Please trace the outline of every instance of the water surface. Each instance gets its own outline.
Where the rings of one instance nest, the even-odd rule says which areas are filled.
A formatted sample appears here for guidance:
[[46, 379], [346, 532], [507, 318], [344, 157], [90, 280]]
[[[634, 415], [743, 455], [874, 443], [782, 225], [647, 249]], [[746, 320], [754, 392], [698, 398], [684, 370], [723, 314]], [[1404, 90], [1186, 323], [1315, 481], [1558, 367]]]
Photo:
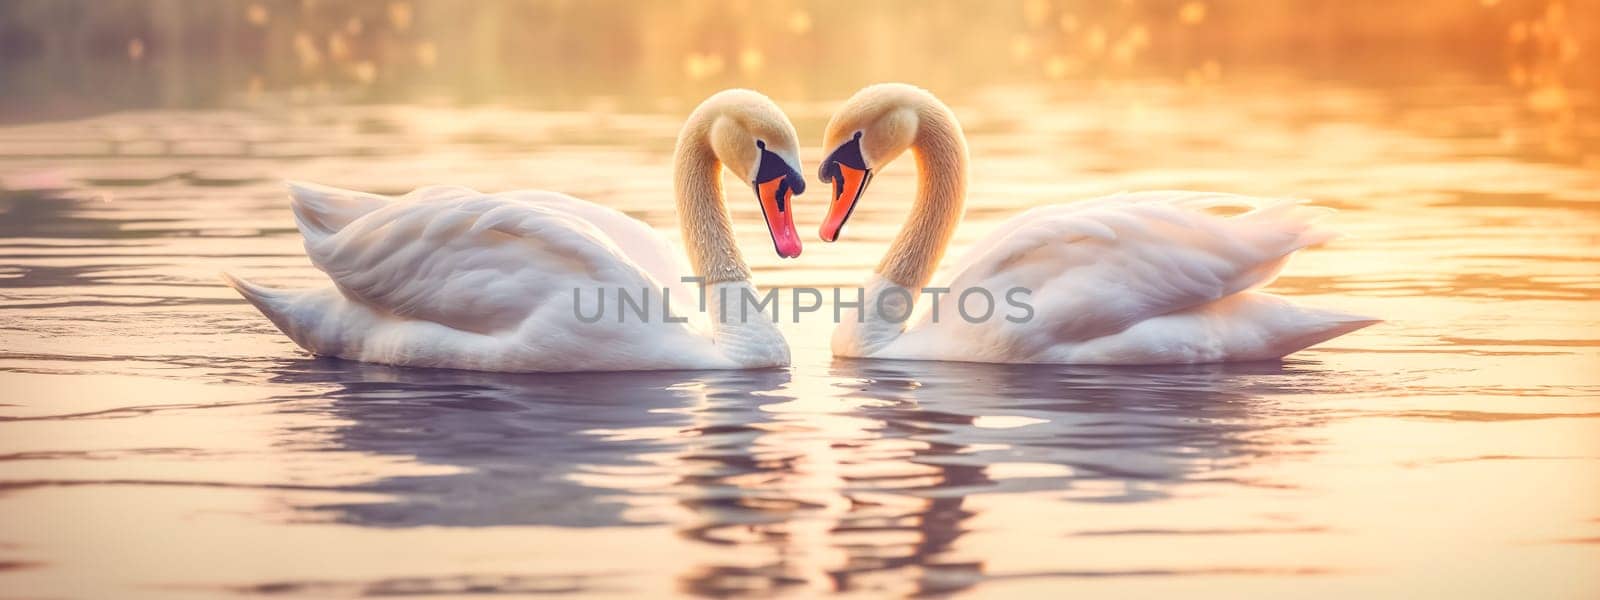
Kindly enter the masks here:
[[[1525, 119], [1521, 97], [1470, 83], [1378, 90], [1332, 83], [1285, 86], [1270, 80], [1221, 88], [1132, 82], [1109, 86], [992, 86], [949, 94], [972, 140], [974, 189], [954, 253], [1001, 220], [1030, 206], [1130, 190], [1182, 188], [1303, 197], [1341, 210], [1328, 223], [1350, 235], [1299, 257], [1271, 291], [1310, 303], [1383, 317], [1387, 322], [1275, 363], [1161, 368], [1030, 367], [833, 360], [826, 351], [828, 309], [786, 328], [797, 363], [791, 370], [535, 376], [400, 369], [307, 357], [216, 279], [223, 268], [278, 286], [314, 286], [326, 281], [304, 258], [279, 179], [294, 178], [397, 194], [426, 183], [560, 190], [620, 208], [676, 236], [668, 164], [680, 113], [395, 106], [117, 112], [80, 120], [12, 124], [0, 133], [0, 597], [346, 596], [577, 593], [628, 595], [851, 592], [996, 595], [1029, 592], [1120, 594], [1596, 597], [1600, 588], [1600, 309], [1600, 171], [1593, 155], [1595, 123]], [[777, 261], [751, 198], [730, 198], [740, 237], [761, 286], [851, 286], [864, 279], [905, 213], [915, 176], [908, 161], [883, 171], [842, 244], [824, 246], [810, 234], [825, 209], [817, 191], [796, 200], [807, 247], [801, 261]], [[822, 126], [836, 102], [784, 101], [807, 145], [802, 160], [815, 165]]]

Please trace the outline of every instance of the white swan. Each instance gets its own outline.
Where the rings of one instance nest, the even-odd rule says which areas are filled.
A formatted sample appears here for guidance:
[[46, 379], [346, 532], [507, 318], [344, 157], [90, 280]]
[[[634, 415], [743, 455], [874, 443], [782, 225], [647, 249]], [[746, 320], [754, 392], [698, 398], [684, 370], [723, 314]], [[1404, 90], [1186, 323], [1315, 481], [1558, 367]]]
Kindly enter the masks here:
[[[333, 287], [311, 290], [273, 290], [224, 273], [225, 280], [299, 345], [313, 354], [395, 365], [513, 372], [763, 368], [789, 365], [789, 348], [773, 323], [757, 314], [742, 319], [735, 307], [752, 288], [749, 271], [735, 243], [720, 187], [723, 165], [754, 188], [778, 253], [786, 258], [801, 254], [788, 203], [805, 188], [799, 168], [797, 134], [785, 114], [765, 96], [748, 90], [728, 90], [708, 98], [690, 115], [677, 140], [674, 181], [682, 234], [710, 316], [709, 332], [675, 320], [699, 310], [701, 295], [682, 292], [680, 256], [650, 227], [613, 209], [554, 192], [526, 191], [485, 194], [461, 187], [428, 187], [398, 198], [292, 183], [293, 209], [310, 260], [333, 280]], [[663, 289], [672, 289], [672, 320], [663, 318]], [[620, 307], [618, 290], [626, 290], [633, 303]], [[645, 318], [632, 309], [644, 303]]]
[[[836, 356], [1016, 363], [1134, 364], [1192, 363], [1274, 359], [1377, 322], [1363, 317], [1294, 306], [1281, 298], [1249, 290], [1271, 283], [1293, 252], [1332, 237], [1311, 227], [1313, 218], [1330, 211], [1303, 206], [1297, 202], [1194, 192], [1157, 192], [1130, 194], [1031, 209], [1000, 225], [957, 263], [946, 293], [924, 291], [962, 215], [967, 183], [967, 148], [961, 129], [950, 109], [925, 90], [902, 84], [881, 84], [862, 89], [835, 114], [827, 127], [820, 178], [833, 185], [833, 198], [820, 235], [834, 242], [874, 173], [909, 148], [917, 161], [919, 184], [908, 220], [866, 286], [863, 307], [845, 313], [832, 338], [832, 351]], [[941, 300], [910, 328], [902, 323], [922, 296]], [[1249, 210], [1229, 218], [1208, 211], [1223, 207]], [[985, 318], [985, 292], [997, 308]]]

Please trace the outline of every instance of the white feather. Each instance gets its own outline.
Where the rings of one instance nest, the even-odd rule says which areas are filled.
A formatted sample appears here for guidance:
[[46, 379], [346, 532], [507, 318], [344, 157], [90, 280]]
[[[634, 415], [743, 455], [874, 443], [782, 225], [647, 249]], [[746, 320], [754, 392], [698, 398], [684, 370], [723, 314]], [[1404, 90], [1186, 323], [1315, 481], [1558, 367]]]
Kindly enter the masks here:
[[[674, 317], [692, 313], [698, 298], [683, 291], [681, 256], [652, 228], [615, 210], [557, 193], [537, 191], [484, 194], [462, 187], [427, 187], [396, 199], [308, 184], [292, 184], [293, 207], [311, 262], [329, 276], [335, 287], [321, 290], [276, 290], [224, 274], [224, 279], [300, 346], [315, 354], [397, 365], [500, 371], [561, 371], [741, 368], [787, 365], [789, 353], [781, 340], [752, 335], [742, 340], [737, 329], [723, 331], [724, 345], [715, 344], [705, 329], [662, 319], [663, 287], [671, 294]], [[646, 303], [651, 314], [645, 319], [619, 313], [615, 298], [620, 288]], [[584, 323], [574, 309], [576, 289], [584, 315], [594, 315], [600, 289], [607, 295], [603, 319]], [[725, 287], [749, 287], [745, 281]]]
[[[1376, 322], [1362, 317], [1299, 307], [1273, 296], [1248, 291], [1271, 283], [1295, 251], [1327, 240], [1333, 235], [1313, 228], [1313, 220], [1331, 211], [1304, 206], [1296, 201], [1189, 192], [1147, 192], [1034, 208], [1001, 224], [958, 262], [949, 285], [954, 296], [967, 289], [982, 288], [995, 297], [996, 315], [973, 324], [964, 319], [952, 296], [887, 344], [841, 342], [834, 347], [849, 356], [852, 348], [877, 348], [863, 354], [872, 357], [990, 362], [1128, 364], [1186, 363], [1277, 358]], [[1002, 318], [1013, 311], [1003, 296], [1013, 288], [1026, 288], [1033, 318], [1021, 323]], [[1234, 216], [1218, 214], [1217, 209], [1232, 209]]]

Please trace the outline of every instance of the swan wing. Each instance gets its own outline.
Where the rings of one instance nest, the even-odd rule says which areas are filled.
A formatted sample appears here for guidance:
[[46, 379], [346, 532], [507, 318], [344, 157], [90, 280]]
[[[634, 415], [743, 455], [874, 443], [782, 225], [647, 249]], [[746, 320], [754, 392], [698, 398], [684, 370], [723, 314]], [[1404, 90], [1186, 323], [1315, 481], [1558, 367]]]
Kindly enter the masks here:
[[[1022, 324], [993, 318], [989, 343], [1005, 347], [1008, 354], [1041, 350], [1059, 343], [1088, 340], [1114, 334], [1147, 319], [1195, 307], [1272, 282], [1292, 252], [1328, 240], [1331, 235], [1313, 228], [1311, 223], [1328, 210], [1308, 207], [1297, 201], [1187, 192], [1150, 192], [1035, 208], [1002, 224], [957, 264], [951, 286], [954, 295], [971, 288], [988, 289], [1002, 309], [1007, 305], [1003, 295], [1020, 288], [1017, 298], [1033, 307], [1033, 316]], [[956, 302], [948, 302], [938, 310], [941, 321], [961, 321]]]
[[297, 226], [307, 244], [318, 243], [336, 233], [356, 220], [388, 204], [390, 199], [381, 195], [299, 181], [287, 181], [287, 186], [291, 196], [291, 206]]
[[688, 294], [681, 279], [690, 274], [683, 251], [670, 241], [658, 230], [639, 220], [616, 209], [563, 194], [544, 191], [518, 191], [499, 194], [514, 200], [538, 205], [553, 210], [567, 213], [592, 225], [638, 267], [658, 283], [657, 287], [669, 289], [674, 295], [674, 306], [689, 306], [680, 302], [692, 301], [696, 296]]
[[369, 211], [325, 235], [305, 235], [306, 249], [313, 263], [332, 279], [345, 296], [384, 313], [408, 319], [429, 321], [462, 331], [490, 334], [514, 329], [544, 307], [570, 307], [576, 289], [591, 295], [600, 288], [661, 289], [613, 238], [572, 206], [583, 201], [551, 193], [529, 192], [484, 194], [460, 187], [431, 187], [418, 190]]

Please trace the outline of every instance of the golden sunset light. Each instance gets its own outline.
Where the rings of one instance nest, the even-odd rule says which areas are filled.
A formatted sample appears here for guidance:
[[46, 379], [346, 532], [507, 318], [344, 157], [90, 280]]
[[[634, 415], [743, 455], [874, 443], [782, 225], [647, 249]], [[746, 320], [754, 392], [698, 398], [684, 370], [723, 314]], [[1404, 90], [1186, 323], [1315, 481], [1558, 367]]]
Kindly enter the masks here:
[[1600, 598], [1600, 3], [1586, 0], [1026, 0], [1005, 2], [789, 0], [0, 0], [0, 598], [685, 597], [1033, 597]]

